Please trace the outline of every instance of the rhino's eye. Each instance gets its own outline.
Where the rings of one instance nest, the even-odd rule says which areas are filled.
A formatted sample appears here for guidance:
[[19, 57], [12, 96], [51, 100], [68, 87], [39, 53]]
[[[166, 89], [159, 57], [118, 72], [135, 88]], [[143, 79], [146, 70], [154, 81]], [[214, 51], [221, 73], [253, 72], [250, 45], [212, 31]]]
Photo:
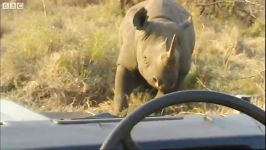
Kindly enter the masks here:
[[147, 65], [149, 64], [147, 56], [143, 56], [144, 64]]

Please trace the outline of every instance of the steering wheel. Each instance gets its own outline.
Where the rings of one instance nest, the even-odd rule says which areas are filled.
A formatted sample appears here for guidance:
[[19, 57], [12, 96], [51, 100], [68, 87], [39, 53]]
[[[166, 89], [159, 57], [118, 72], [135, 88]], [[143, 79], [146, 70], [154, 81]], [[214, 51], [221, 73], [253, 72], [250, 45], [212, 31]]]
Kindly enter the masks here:
[[231, 108], [232, 108], [246, 114], [255, 119], [261, 123], [265, 126], [265, 111], [254, 105], [244, 100], [240, 99], [236, 97], [221, 93], [209, 91], [193, 90], [184, 91], [174, 92], [163, 96], [153, 100], [140, 107], [135, 111], [122, 120], [111, 132], [104, 141], [100, 149], [102, 150], [111, 149], [116, 149], [121, 142], [125, 149], [140, 149], [138, 145], [131, 139], [130, 133], [133, 127], [147, 116], [166, 107], [177, 104], [193, 102], [201, 102], [217, 104]]

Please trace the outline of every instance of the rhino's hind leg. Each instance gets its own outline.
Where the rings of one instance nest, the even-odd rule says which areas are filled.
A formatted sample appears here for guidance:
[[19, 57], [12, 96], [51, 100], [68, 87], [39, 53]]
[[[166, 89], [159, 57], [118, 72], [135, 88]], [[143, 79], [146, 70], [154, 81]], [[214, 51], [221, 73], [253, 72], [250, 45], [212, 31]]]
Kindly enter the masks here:
[[128, 107], [128, 98], [131, 91], [132, 93], [132, 91], [134, 87], [134, 82], [135, 78], [134, 73], [131, 72], [124, 67], [120, 65], [119, 64], [116, 71], [115, 84], [114, 101], [114, 110], [113, 110], [115, 115], [119, 115], [123, 110], [124, 109]]

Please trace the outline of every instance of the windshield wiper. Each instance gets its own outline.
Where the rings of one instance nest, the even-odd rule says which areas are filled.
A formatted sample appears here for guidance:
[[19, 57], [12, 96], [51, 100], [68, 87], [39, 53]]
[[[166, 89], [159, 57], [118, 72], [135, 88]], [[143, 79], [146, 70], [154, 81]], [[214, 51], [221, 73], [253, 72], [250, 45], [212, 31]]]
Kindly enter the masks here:
[[[78, 119], [53, 119], [52, 122], [56, 124], [78, 124], [95, 123], [106, 123], [119, 122], [124, 118], [120, 117], [117, 117], [113, 118], [94, 118]], [[162, 117], [147, 117], [142, 121], [156, 121], [173, 120], [181, 120], [184, 118], [181, 116], [166, 116]]]

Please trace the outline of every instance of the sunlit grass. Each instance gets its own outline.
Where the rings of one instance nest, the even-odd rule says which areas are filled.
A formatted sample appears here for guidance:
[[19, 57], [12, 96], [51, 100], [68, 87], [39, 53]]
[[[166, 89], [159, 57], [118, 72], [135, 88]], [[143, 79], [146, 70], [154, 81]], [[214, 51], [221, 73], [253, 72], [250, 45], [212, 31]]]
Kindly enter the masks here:
[[[106, 112], [112, 112], [112, 103], [116, 62], [119, 50], [118, 29], [122, 19], [118, 2], [106, 2], [98, 4], [69, 6], [70, 4], [59, 4], [55, 5], [50, 1], [46, 1], [44, 10], [43, 4], [35, 1], [22, 11], [16, 12], [1, 10], [1, 97], [11, 99], [37, 111], [90, 111], [95, 113]], [[225, 20], [200, 16], [195, 11], [191, 9], [196, 32], [196, 46], [194, 50], [192, 68], [183, 85], [183, 89], [201, 89], [212, 90], [234, 94], [248, 94], [257, 96], [252, 102], [260, 107], [264, 108], [265, 101], [264, 94], [265, 89], [264, 85], [265, 35], [265, 23], [260, 21], [256, 22], [250, 27], [246, 27], [233, 17]], [[200, 112], [200, 113], [214, 111], [227, 114], [228, 110], [212, 105], [194, 104], [190, 105], [174, 106], [165, 110], [165, 114], [181, 113], [185, 111]], [[130, 95], [130, 105], [128, 113], [153, 98], [150, 92], [136, 92]]]

